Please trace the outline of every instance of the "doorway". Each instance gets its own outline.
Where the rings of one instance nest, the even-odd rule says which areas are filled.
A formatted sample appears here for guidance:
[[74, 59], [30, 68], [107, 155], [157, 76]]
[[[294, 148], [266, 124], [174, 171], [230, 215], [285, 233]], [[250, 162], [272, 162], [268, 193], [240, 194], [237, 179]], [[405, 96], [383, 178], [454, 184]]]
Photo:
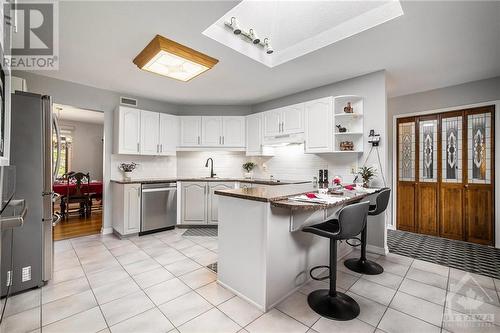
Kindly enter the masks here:
[[488, 245], [494, 245], [494, 183], [495, 149], [494, 142], [495, 130], [494, 125], [495, 105], [448, 112], [397, 119], [396, 177], [397, 181], [397, 229], [401, 230]]
[[57, 175], [53, 187], [54, 192], [58, 194], [58, 199], [54, 204], [54, 211], [61, 216], [60, 222], [53, 227], [53, 236], [55, 241], [100, 233], [102, 228], [103, 208], [103, 147], [104, 125], [104, 113], [60, 104], [55, 104], [53, 109], [58, 125], [53, 137], [54, 162], [57, 168]]

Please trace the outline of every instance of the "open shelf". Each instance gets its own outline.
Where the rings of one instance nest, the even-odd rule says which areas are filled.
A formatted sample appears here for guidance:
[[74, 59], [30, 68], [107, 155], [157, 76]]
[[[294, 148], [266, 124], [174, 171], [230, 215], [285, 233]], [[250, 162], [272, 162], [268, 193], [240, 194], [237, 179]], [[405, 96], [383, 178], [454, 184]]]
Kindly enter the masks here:
[[335, 153], [363, 153], [363, 151], [356, 150], [350, 151], [348, 150], [344, 151], [340, 150], [336, 150], [332, 152]]
[[361, 132], [338, 132], [333, 134], [337, 135], [363, 135], [363, 133]]
[[335, 117], [339, 118], [340, 117], [355, 117], [353, 118], [359, 117], [363, 117], [363, 114], [361, 113], [337, 113], [336, 112]]

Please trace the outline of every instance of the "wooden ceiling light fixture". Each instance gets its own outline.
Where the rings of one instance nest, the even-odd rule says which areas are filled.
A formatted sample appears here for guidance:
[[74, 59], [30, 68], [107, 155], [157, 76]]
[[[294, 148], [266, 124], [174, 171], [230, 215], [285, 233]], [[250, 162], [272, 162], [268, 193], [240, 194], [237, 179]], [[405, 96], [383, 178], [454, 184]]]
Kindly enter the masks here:
[[133, 61], [140, 69], [158, 74], [186, 82], [208, 70], [218, 63], [218, 60], [157, 34], [146, 47], [137, 55]]

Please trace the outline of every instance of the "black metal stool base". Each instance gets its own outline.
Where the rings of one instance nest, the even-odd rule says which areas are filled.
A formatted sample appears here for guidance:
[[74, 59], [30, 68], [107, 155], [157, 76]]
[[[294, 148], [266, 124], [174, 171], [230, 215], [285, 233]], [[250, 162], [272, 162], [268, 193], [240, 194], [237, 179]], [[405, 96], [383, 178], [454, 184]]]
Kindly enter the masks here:
[[372, 261], [368, 260], [362, 260], [358, 258], [353, 258], [345, 261], [344, 260], [344, 265], [349, 269], [352, 271], [363, 274], [370, 275], [377, 275], [383, 273], [383, 267], [376, 263]]
[[352, 297], [340, 292], [336, 292], [336, 296], [329, 296], [329, 290], [320, 289], [313, 292], [308, 295], [308, 304], [315, 312], [322, 316], [330, 319], [343, 321], [355, 319], [360, 313], [360, 307]]

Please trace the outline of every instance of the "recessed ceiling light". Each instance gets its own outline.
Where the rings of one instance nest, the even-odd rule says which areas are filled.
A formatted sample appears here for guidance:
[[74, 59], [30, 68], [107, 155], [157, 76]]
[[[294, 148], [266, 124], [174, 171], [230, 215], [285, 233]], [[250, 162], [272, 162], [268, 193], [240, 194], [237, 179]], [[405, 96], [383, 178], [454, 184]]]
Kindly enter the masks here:
[[133, 61], [140, 69], [158, 74], [186, 82], [208, 70], [218, 63], [218, 60], [157, 34], [150, 43], [137, 55]]

